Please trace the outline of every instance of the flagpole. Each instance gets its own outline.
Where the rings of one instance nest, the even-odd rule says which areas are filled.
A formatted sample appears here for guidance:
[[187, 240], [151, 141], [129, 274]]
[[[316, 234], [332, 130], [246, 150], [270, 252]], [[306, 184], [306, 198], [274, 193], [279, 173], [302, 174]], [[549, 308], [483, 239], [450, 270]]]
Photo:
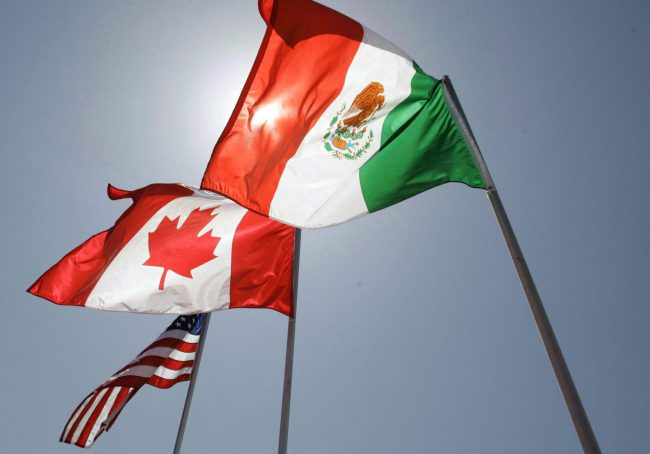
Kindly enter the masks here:
[[179, 454], [180, 452], [185, 430], [197, 377], [199, 371], [200, 363], [207, 334], [211, 313], [206, 313], [196, 354], [194, 361], [191, 377], [186, 396], [185, 402], [174, 448], [173, 454]]
[[295, 336], [295, 328], [297, 304], [297, 299], [299, 275], [300, 250], [301, 242], [301, 229], [297, 228], [295, 232], [293, 266], [293, 282], [292, 315], [288, 321], [286, 352], [285, 360], [284, 381], [282, 404], [280, 428], [278, 450], [278, 454], [286, 454], [288, 446], [288, 438], [291, 394]]
[[513, 261], [531, 310], [533, 316], [544, 345], [582, 447], [584, 452], [590, 454], [597, 454], [601, 452], [587, 415], [545, 310], [531, 274], [496, 188], [449, 77], [444, 75], [443, 82], [447, 102], [468, 144], [479, 167], [480, 172], [487, 187], [487, 194]]

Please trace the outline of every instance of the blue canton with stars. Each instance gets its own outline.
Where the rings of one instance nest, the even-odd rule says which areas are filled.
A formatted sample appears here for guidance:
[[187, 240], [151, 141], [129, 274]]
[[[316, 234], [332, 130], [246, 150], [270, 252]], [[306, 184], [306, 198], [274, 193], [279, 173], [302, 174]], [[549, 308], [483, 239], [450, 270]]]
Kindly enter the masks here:
[[178, 329], [182, 330], [187, 331], [191, 334], [196, 335], [200, 335], [204, 324], [205, 314], [200, 314], [196, 315], [182, 315], [178, 317], [171, 323], [166, 331]]

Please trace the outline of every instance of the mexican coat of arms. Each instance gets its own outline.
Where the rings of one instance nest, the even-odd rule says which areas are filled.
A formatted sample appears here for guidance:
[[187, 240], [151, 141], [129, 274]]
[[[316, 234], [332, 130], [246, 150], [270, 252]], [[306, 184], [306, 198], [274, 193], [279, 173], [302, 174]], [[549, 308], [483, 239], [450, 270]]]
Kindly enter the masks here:
[[378, 82], [370, 82], [355, 98], [347, 111], [345, 102], [330, 121], [329, 127], [322, 139], [324, 148], [337, 159], [356, 160], [368, 151], [375, 137], [374, 132], [367, 125], [384, 105], [384, 86]]

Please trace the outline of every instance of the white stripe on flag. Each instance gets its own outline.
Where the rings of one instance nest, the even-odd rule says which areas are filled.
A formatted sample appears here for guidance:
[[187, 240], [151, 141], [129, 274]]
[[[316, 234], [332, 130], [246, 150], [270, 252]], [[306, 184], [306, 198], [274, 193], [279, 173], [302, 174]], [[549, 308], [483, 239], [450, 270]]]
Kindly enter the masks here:
[[66, 439], [72, 427], [77, 419], [79, 415], [86, 407], [90, 399], [92, 399], [95, 394], [94, 392], [84, 400], [77, 410], [69, 420], [68, 424], [67, 424], [63, 435], [62, 440]]
[[187, 331], [179, 329], [175, 329], [164, 332], [152, 343], [167, 338], [180, 339], [188, 343], [198, 343], [200, 339], [200, 335], [195, 335], [191, 334]]
[[111, 380], [114, 380], [118, 378], [127, 376], [150, 377], [154, 375], [154, 374], [162, 378], [169, 379], [173, 379], [185, 373], [191, 373], [192, 367], [188, 367], [178, 370], [174, 370], [161, 366], [137, 365], [127, 369], [112, 377]]
[[188, 367], [178, 370], [174, 370], [163, 367], [159, 367], [153, 374], [164, 379], [168, 379], [170, 380], [175, 379], [182, 375], [187, 374], [192, 374], [192, 367]]
[[75, 443], [79, 438], [86, 425], [87, 422], [96, 407], [105, 394], [108, 392], [108, 388], [104, 388], [97, 394], [95, 399], [91, 406], [88, 409], [81, 420], [71, 440], [71, 443]]
[[179, 361], [189, 361], [195, 359], [196, 352], [183, 352], [171, 347], [155, 347], [144, 352], [134, 359], [131, 363], [134, 363], [143, 358], [151, 356], [166, 357]]
[[122, 387], [113, 387], [109, 396], [93, 426], [90, 432], [84, 447], [89, 447], [93, 444], [95, 437], [97, 433], [101, 427], [101, 425], [106, 419], [112, 407], [114, 402]]

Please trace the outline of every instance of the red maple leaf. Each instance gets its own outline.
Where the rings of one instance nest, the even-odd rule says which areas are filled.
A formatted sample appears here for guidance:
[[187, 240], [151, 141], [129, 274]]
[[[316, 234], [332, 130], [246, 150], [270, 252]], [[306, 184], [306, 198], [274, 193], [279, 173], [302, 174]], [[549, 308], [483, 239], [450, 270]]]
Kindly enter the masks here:
[[166, 216], [154, 231], [149, 233], [148, 243], [150, 258], [143, 265], [161, 267], [163, 271], [158, 289], [163, 290], [167, 272], [171, 270], [180, 275], [192, 279], [191, 270], [215, 258], [214, 251], [220, 240], [220, 237], [212, 237], [208, 231], [199, 236], [199, 232], [215, 217], [211, 214], [215, 207], [202, 211], [198, 209], [193, 210], [179, 229], [178, 224], [178, 218], [173, 220]]

